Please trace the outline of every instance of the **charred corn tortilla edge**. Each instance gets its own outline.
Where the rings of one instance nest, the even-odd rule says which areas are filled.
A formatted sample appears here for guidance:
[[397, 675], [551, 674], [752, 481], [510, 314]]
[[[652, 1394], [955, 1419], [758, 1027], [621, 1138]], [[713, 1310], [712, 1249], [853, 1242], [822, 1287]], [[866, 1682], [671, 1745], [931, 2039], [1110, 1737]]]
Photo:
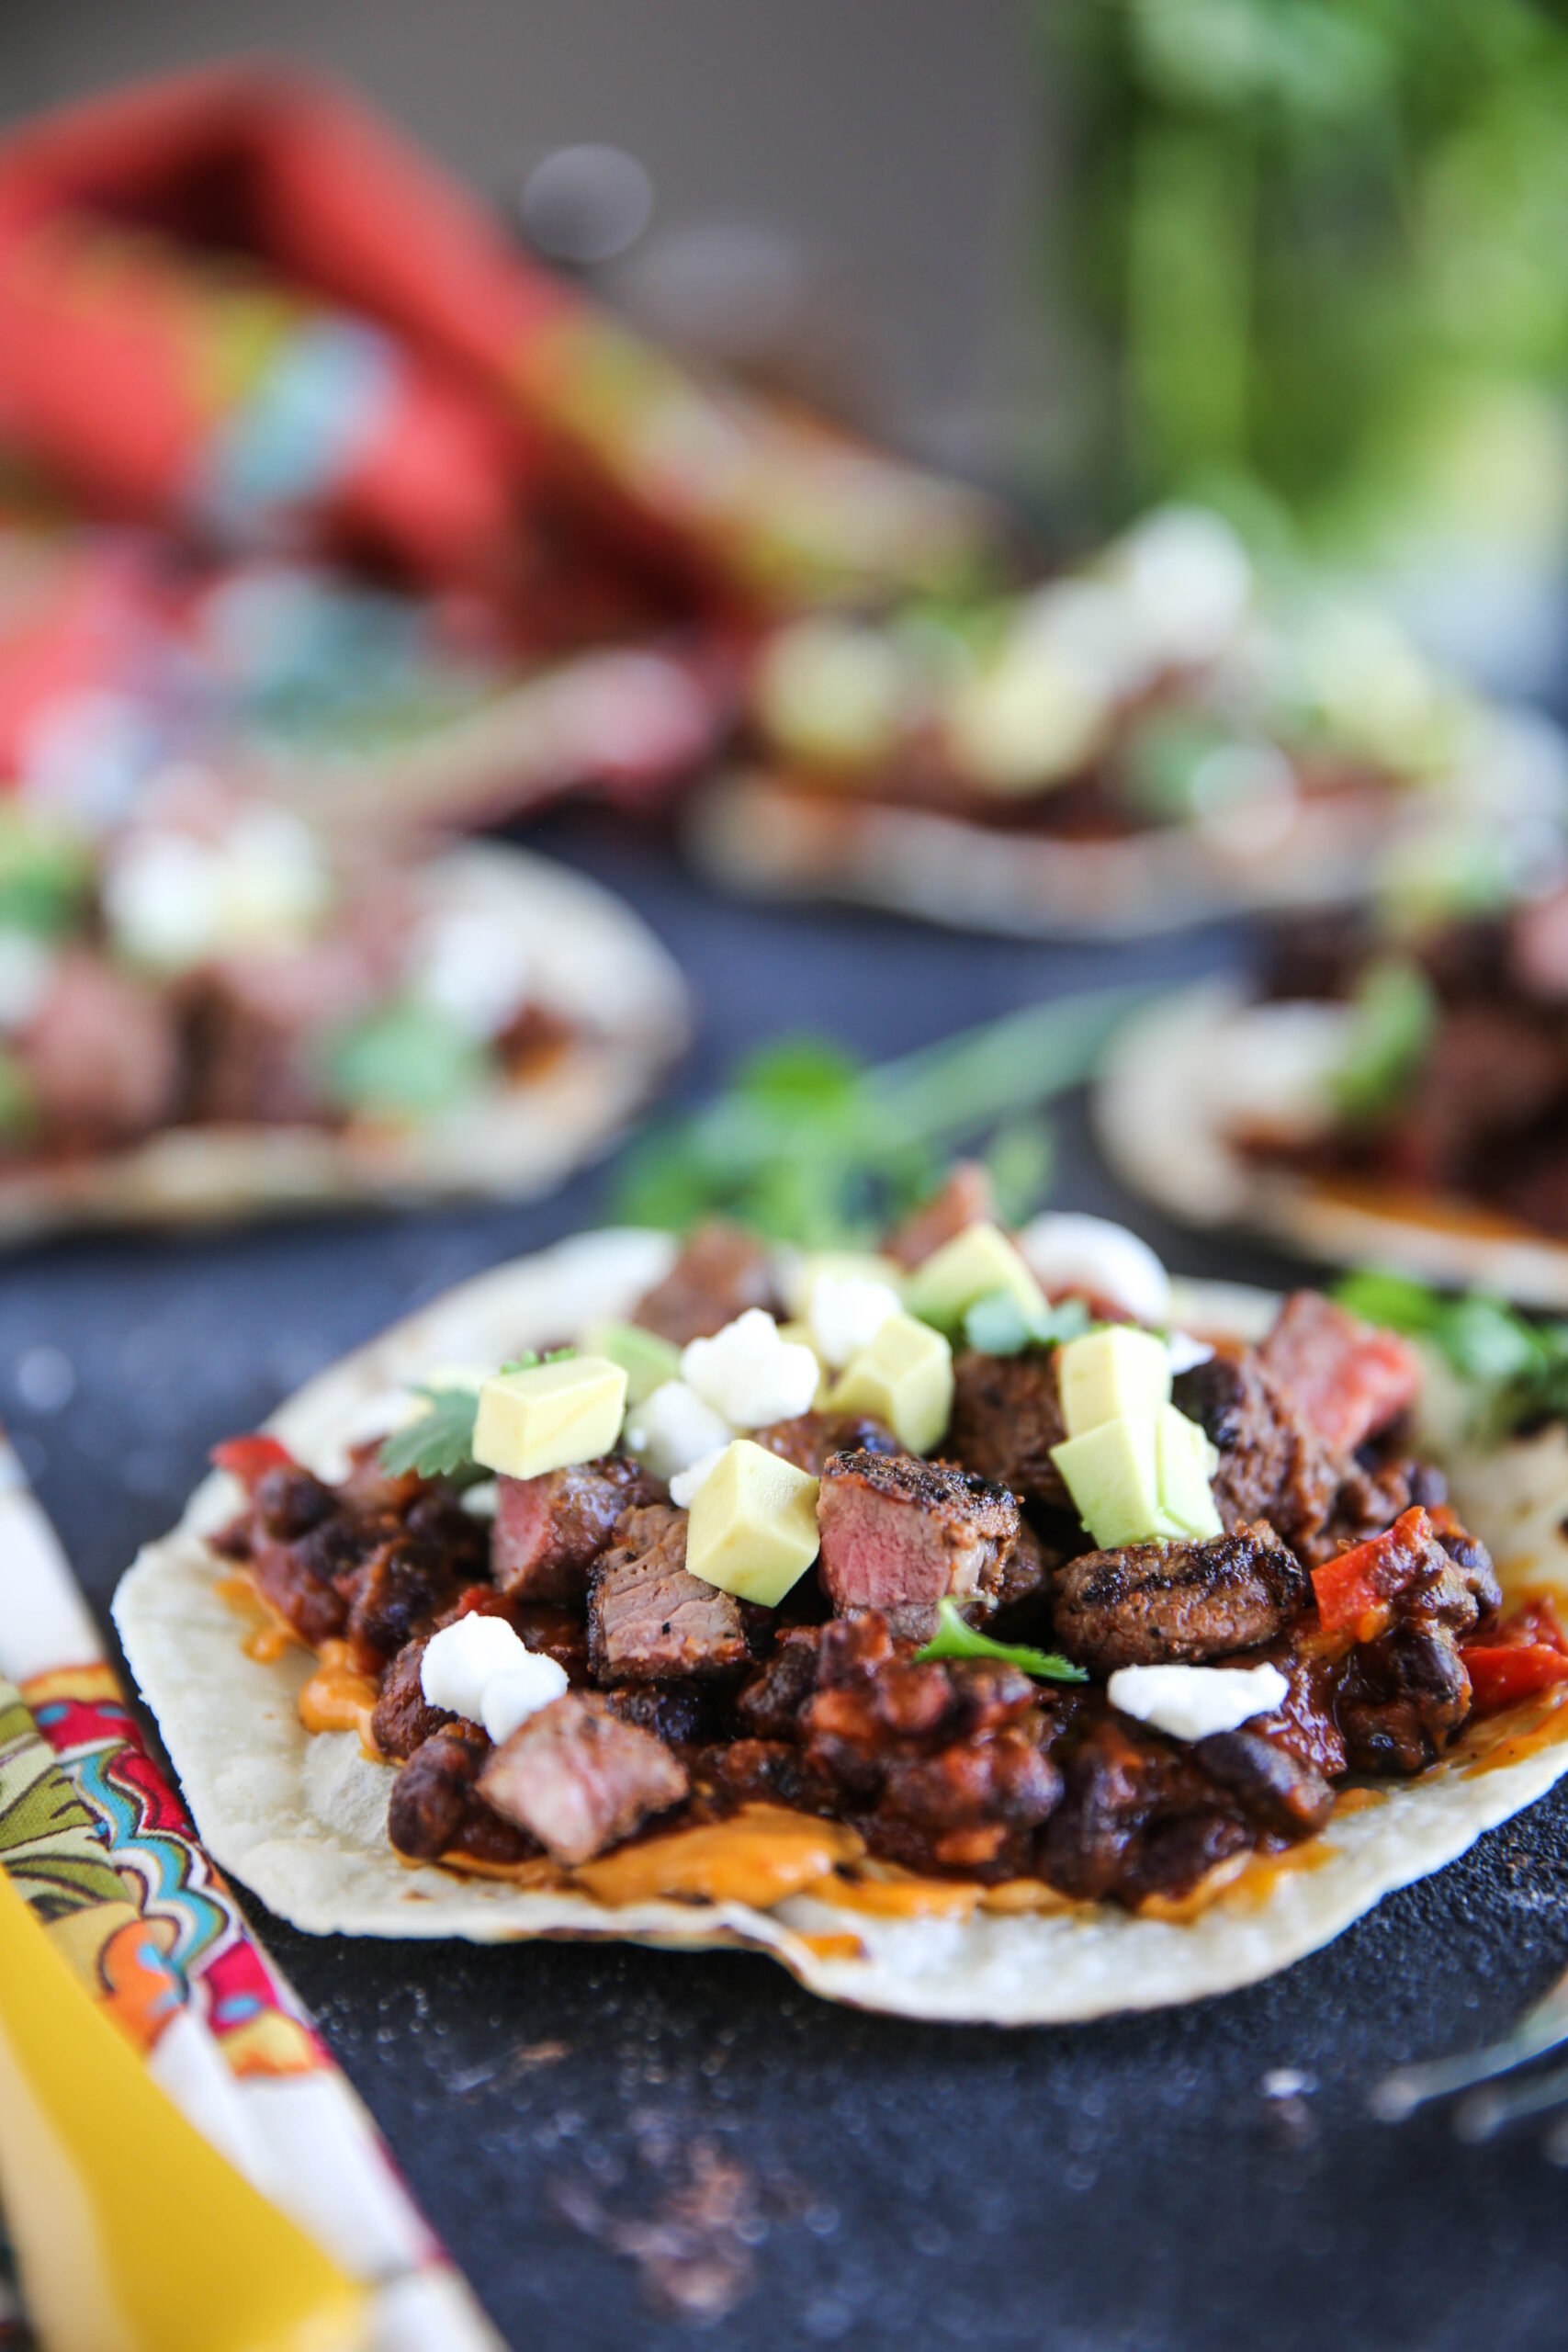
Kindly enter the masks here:
[[[209, 1850], [273, 1910], [305, 1931], [499, 1941], [564, 1936], [695, 1948], [739, 1946], [769, 1953], [817, 1994], [858, 2007], [915, 2018], [1017, 2026], [1076, 2020], [1198, 1999], [1253, 1982], [1320, 1948], [1393, 1888], [1435, 1871], [1546, 1791], [1568, 1765], [1568, 1739], [1478, 1774], [1456, 1770], [1390, 1789], [1378, 1804], [1335, 1819], [1314, 1866], [1282, 1869], [1261, 1902], [1215, 1905], [1188, 1924], [1136, 1919], [1107, 1905], [1039, 1916], [977, 1916], [968, 1920], [882, 1919], [798, 1896], [773, 1910], [657, 1900], [611, 1911], [585, 1898], [403, 1865], [385, 1838], [389, 1767], [367, 1762], [352, 1735], [306, 1735], [294, 1699], [310, 1662], [300, 1653], [272, 1666], [248, 1659], [203, 1536], [234, 1508], [231, 1484], [211, 1476], [197, 1490], [177, 1528], [142, 1552], [116, 1596], [115, 1617], [133, 1675], [155, 1715]], [[367, 1399], [443, 1361], [481, 1360], [624, 1309], [669, 1266], [672, 1247], [663, 1236], [622, 1231], [586, 1236], [468, 1283], [318, 1375], [283, 1407], [269, 1425], [308, 1459], [330, 1446]], [[1268, 1297], [1223, 1285], [1182, 1290], [1178, 1311], [1190, 1328], [1267, 1321]], [[854, 1938], [855, 1956], [812, 1939]]]

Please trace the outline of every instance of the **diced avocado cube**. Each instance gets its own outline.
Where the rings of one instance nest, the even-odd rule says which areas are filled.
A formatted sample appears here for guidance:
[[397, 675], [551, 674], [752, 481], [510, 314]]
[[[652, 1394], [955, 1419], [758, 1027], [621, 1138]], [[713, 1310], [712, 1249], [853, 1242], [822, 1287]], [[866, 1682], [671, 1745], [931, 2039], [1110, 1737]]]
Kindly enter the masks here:
[[903, 1295], [910, 1314], [947, 1330], [957, 1326], [970, 1306], [1000, 1291], [1013, 1299], [1026, 1317], [1045, 1313], [1046, 1300], [1038, 1282], [1014, 1245], [996, 1225], [982, 1221], [972, 1224], [908, 1276]]
[[[803, 1321], [786, 1321], [778, 1326], [780, 1340], [786, 1343], [807, 1347], [818, 1355], [820, 1364], [820, 1353], [809, 1325]], [[823, 1367], [812, 1402], [812, 1410], [819, 1409], [826, 1405], [829, 1378], [827, 1369]]]
[[1168, 1533], [1161, 1506], [1158, 1476], [1157, 1420], [1154, 1414], [1113, 1419], [1051, 1448], [1051, 1457], [1065, 1480], [1075, 1507], [1099, 1549], [1111, 1549]]
[[570, 1358], [491, 1376], [479, 1388], [472, 1446], [475, 1461], [496, 1473], [524, 1481], [570, 1464], [593, 1460], [614, 1449], [619, 1438], [627, 1394], [627, 1374], [622, 1367], [599, 1356], [575, 1355]]
[[582, 1349], [618, 1366], [627, 1374], [627, 1399], [630, 1406], [639, 1404], [658, 1387], [680, 1377], [681, 1351], [671, 1341], [632, 1324], [604, 1321], [592, 1326], [582, 1334]]
[[953, 1380], [952, 1348], [941, 1333], [908, 1313], [889, 1317], [870, 1346], [855, 1356], [829, 1392], [829, 1408], [836, 1412], [866, 1414], [885, 1423], [907, 1450], [918, 1453], [927, 1453], [943, 1436], [953, 1411]]
[[784, 1296], [792, 1315], [803, 1320], [809, 1316], [811, 1294], [816, 1283], [825, 1275], [880, 1283], [901, 1294], [907, 1278], [907, 1270], [893, 1259], [871, 1251], [825, 1250], [801, 1252], [787, 1264], [784, 1275]]
[[1203, 1429], [1168, 1403], [1158, 1416], [1156, 1442], [1159, 1496], [1163, 1512], [1183, 1533], [1203, 1541], [1223, 1534], [1223, 1525], [1212, 1491], [1211, 1479], [1218, 1459]]
[[1105, 1423], [1127, 1416], [1156, 1415], [1170, 1399], [1171, 1379], [1168, 1349], [1160, 1340], [1142, 1330], [1115, 1326], [1086, 1333], [1064, 1344], [1057, 1353], [1057, 1374], [1065, 1423], [1069, 1438], [1079, 1436]]
[[750, 1440], [738, 1438], [727, 1448], [693, 1498], [689, 1520], [686, 1566], [690, 1574], [742, 1600], [771, 1607], [778, 1605], [817, 1557], [819, 1543], [816, 1514], [819, 1480]]

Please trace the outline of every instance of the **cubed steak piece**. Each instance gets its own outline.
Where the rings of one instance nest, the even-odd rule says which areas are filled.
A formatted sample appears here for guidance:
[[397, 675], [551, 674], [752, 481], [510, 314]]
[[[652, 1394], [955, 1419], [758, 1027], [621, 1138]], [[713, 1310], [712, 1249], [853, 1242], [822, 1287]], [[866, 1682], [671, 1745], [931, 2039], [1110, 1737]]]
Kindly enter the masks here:
[[931, 1200], [919, 1206], [893, 1229], [885, 1245], [886, 1253], [908, 1269], [914, 1269], [975, 1223], [995, 1221], [997, 1214], [994, 1190], [988, 1171], [981, 1162], [966, 1161], [956, 1164], [940, 1191]]
[[538, 1852], [536, 1843], [529, 1834], [488, 1804], [478, 1784], [491, 1747], [475, 1726], [456, 1723], [423, 1741], [398, 1773], [389, 1803], [388, 1831], [393, 1848], [411, 1860], [431, 1862], [458, 1855], [494, 1867], [506, 1867]]
[[922, 1640], [936, 1629], [938, 1602], [946, 1596], [963, 1601], [987, 1596], [1003, 1556], [1016, 1542], [1021, 1521], [1015, 1497], [955, 1465], [903, 1454], [882, 1455], [863, 1449], [833, 1456], [824, 1467], [818, 1506], [822, 1579], [839, 1614], [869, 1609], [884, 1611], [894, 1633]]
[[1316, 1292], [1301, 1291], [1288, 1298], [1258, 1353], [1262, 1366], [1314, 1432], [1332, 1450], [1348, 1454], [1393, 1420], [1413, 1402], [1420, 1385], [1420, 1363], [1410, 1346], [1395, 1334], [1371, 1327]]
[[670, 1272], [646, 1295], [630, 1317], [636, 1324], [682, 1346], [695, 1338], [712, 1336], [750, 1307], [773, 1308], [775, 1304], [771, 1258], [764, 1245], [750, 1233], [720, 1219], [699, 1226], [688, 1238]]
[[691, 1575], [685, 1567], [688, 1515], [666, 1504], [629, 1510], [617, 1526], [615, 1544], [595, 1563], [590, 1577], [589, 1656], [595, 1679], [603, 1684], [651, 1681], [687, 1676], [709, 1677], [739, 1674], [751, 1664], [742, 1606], [734, 1597]]
[[87, 951], [72, 951], [62, 956], [45, 1001], [17, 1041], [20, 1059], [37, 1094], [41, 1123], [49, 1140], [90, 1146], [118, 1143], [147, 1132], [176, 1114], [182, 1080], [179, 1040], [172, 1010], [152, 989]]
[[751, 1432], [754, 1442], [810, 1475], [819, 1477], [829, 1458], [835, 1453], [860, 1450], [889, 1453], [899, 1452], [897, 1441], [883, 1425], [870, 1418], [812, 1410], [795, 1418], [762, 1427]]
[[1207, 1661], [1249, 1649], [1276, 1637], [1310, 1599], [1308, 1578], [1294, 1555], [1265, 1524], [1204, 1542], [1152, 1542], [1083, 1555], [1068, 1562], [1057, 1575], [1055, 1601], [1056, 1637], [1073, 1658], [1100, 1673], [1131, 1665]]
[[655, 1736], [620, 1719], [602, 1697], [569, 1692], [527, 1719], [488, 1760], [479, 1779], [479, 1794], [505, 1819], [530, 1833], [560, 1865], [577, 1866], [623, 1841], [648, 1819], [679, 1804], [689, 1792], [686, 1768]]
[[1055, 1350], [999, 1357], [968, 1350], [958, 1356], [954, 1367], [954, 1398], [946, 1447], [964, 1466], [1028, 1501], [1055, 1508], [1070, 1509], [1070, 1498], [1050, 1452], [1067, 1436], [1059, 1391]]
[[625, 1455], [610, 1454], [591, 1462], [558, 1469], [525, 1481], [502, 1476], [491, 1546], [492, 1573], [497, 1586], [512, 1599], [530, 1602], [581, 1603], [586, 1596], [590, 1565], [611, 1542], [617, 1519], [632, 1505], [655, 1502], [660, 1490], [637, 1464]]
[[423, 1657], [429, 1637], [422, 1637], [406, 1644], [388, 1668], [373, 1712], [371, 1728], [376, 1746], [384, 1757], [407, 1758], [428, 1739], [459, 1721], [449, 1710], [434, 1707], [425, 1699], [422, 1680]]

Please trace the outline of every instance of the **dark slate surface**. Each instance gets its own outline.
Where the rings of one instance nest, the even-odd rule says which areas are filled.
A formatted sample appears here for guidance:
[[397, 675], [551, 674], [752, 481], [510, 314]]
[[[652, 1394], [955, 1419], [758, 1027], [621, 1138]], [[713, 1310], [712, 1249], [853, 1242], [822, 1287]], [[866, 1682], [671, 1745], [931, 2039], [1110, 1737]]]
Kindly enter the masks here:
[[[389, 2137], [426, 2208], [513, 2344], [585, 2347], [675, 2340], [681, 2328], [650, 2307], [644, 2266], [610, 2249], [617, 2222], [649, 2218], [712, 2158], [738, 2158], [755, 2186], [729, 2249], [754, 2268], [717, 2334], [745, 2352], [807, 2343], [1165, 2347], [1545, 2346], [1562, 2340], [1565, 2183], [1528, 2134], [1467, 2152], [1434, 2120], [1391, 2131], [1365, 2119], [1366, 2085], [1391, 2061], [1476, 2040], [1511, 2018], [1568, 1960], [1568, 1804], [1551, 1799], [1436, 1879], [1394, 1896], [1329, 1950], [1255, 1990], [1179, 2012], [1054, 2032], [926, 2029], [829, 2008], [761, 1959], [547, 1947], [492, 1951], [317, 1940], [262, 1924]], [[594, 1221], [607, 1195], [601, 1171], [540, 1208], [304, 1225], [187, 1240], [107, 1239], [42, 1249], [0, 1272], [0, 1407], [99, 1607], [138, 1544], [174, 1519], [214, 1439], [253, 1422], [309, 1372], [458, 1277]], [[708, 1087], [739, 1047], [783, 1029], [818, 1024], [880, 1056], [1043, 994], [1130, 975], [1175, 979], [1241, 954], [1237, 939], [1213, 933], [1124, 955], [974, 941], [844, 913], [763, 911], [714, 901], [654, 843], [581, 815], [555, 820], [542, 838], [635, 899], [682, 960], [704, 999], [703, 1033], [683, 1091]], [[1280, 1279], [1289, 1269], [1258, 1250], [1229, 1253], [1139, 1219], [1176, 1268]], [[1125, 1210], [1068, 1114], [1056, 1197], [1066, 1204]], [[1294, 2098], [1269, 2097], [1265, 2077], [1292, 2067], [1308, 2078]]]

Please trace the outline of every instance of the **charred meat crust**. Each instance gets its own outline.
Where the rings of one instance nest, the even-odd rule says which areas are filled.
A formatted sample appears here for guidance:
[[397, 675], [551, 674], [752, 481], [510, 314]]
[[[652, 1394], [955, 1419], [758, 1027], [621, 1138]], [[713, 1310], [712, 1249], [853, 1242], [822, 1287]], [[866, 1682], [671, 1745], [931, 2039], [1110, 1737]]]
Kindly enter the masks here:
[[1021, 1523], [1015, 1497], [959, 1466], [903, 1453], [884, 1455], [862, 1450], [831, 1457], [824, 1466], [818, 1502], [821, 1579], [838, 1612], [881, 1608], [899, 1633], [924, 1637], [935, 1629], [938, 1602], [946, 1596], [966, 1600], [986, 1595], [996, 1580], [1002, 1556], [1016, 1543]]
[[620, 1716], [602, 1696], [570, 1691], [531, 1716], [483, 1762], [478, 1792], [495, 1812], [536, 1840], [562, 1866], [579, 1865], [627, 1838], [648, 1819], [680, 1804], [691, 1788], [687, 1770], [658, 1737]]
[[590, 1566], [611, 1541], [617, 1520], [633, 1506], [656, 1502], [661, 1490], [636, 1462], [620, 1453], [559, 1469], [526, 1481], [501, 1477], [491, 1554], [493, 1579], [502, 1591], [522, 1600], [581, 1605], [586, 1597]]
[[1066, 1510], [1071, 1500], [1050, 1451], [1067, 1437], [1060, 1398], [1055, 1350], [999, 1357], [965, 1350], [954, 1364], [954, 1401], [946, 1446], [958, 1461], [987, 1480], [1007, 1487], [1027, 1503]]
[[716, 1219], [699, 1226], [687, 1239], [669, 1273], [645, 1295], [632, 1313], [631, 1321], [682, 1347], [694, 1338], [711, 1336], [750, 1307], [771, 1308], [776, 1305], [771, 1254], [763, 1244], [742, 1227]]
[[589, 1600], [589, 1657], [595, 1679], [604, 1684], [661, 1680], [683, 1677], [735, 1677], [752, 1663], [742, 1605], [730, 1595], [692, 1576], [686, 1568], [687, 1516], [671, 1506], [659, 1504], [631, 1509], [617, 1524], [615, 1544], [592, 1567]]
[[1298, 1560], [1268, 1526], [1257, 1526], [1203, 1543], [1153, 1543], [1083, 1555], [1060, 1569], [1055, 1589], [1056, 1634], [1070, 1656], [1097, 1672], [1108, 1674], [1122, 1667], [1175, 1662], [1199, 1663], [1252, 1649], [1276, 1638], [1310, 1599], [1307, 1578]]

